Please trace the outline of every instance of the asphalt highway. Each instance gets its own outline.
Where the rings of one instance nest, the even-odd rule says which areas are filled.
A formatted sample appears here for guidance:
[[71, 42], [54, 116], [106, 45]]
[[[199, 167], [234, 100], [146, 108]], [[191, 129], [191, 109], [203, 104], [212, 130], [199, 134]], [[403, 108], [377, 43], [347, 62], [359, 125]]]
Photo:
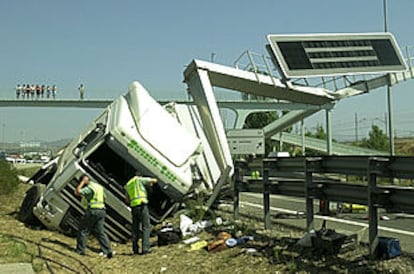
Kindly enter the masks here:
[[[356, 234], [361, 242], [368, 243], [368, 231], [367, 212], [333, 214], [330, 216], [322, 216], [318, 214], [319, 209], [318, 205], [319, 201], [315, 199], [314, 206], [314, 228], [319, 229], [322, 225], [323, 220], [326, 220], [327, 228], [346, 234]], [[391, 214], [381, 210], [379, 212], [380, 217], [379, 226], [379, 236], [390, 237], [399, 239], [403, 251], [409, 253], [414, 254], [414, 215], [402, 214]], [[271, 221], [290, 225], [304, 229], [306, 228], [305, 203], [305, 199], [278, 195], [271, 195], [270, 201], [271, 213]], [[240, 193], [240, 212], [247, 211], [260, 217], [264, 216], [263, 205], [263, 195], [254, 193]], [[232, 207], [232, 205], [227, 206]]]

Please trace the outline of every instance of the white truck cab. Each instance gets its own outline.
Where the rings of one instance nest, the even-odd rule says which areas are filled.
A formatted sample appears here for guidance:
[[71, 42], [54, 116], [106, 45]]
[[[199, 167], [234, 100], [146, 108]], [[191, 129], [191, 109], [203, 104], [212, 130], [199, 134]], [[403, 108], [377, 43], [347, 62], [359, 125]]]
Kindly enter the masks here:
[[130, 208], [125, 202], [125, 193], [124, 186], [137, 170], [143, 175], [157, 178], [159, 182], [148, 191], [150, 216], [153, 222], [160, 222], [176, 209], [185, 197], [201, 191], [211, 193], [218, 181], [229, 174], [223, 174], [203, 130], [196, 106], [172, 104], [163, 107], [153, 99], [141, 84], [133, 81], [127, 94], [118, 98], [110, 105], [74, 140], [53, 160], [54, 164], [43, 169], [30, 179], [37, 184], [27, 193], [18, 216], [24, 222], [39, 221], [48, 228], [70, 233], [77, 230], [80, 218], [84, 213], [79, 197], [74, 195], [74, 191], [82, 175], [85, 174], [104, 187], [107, 196], [106, 203], [107, 216], [105, 227], [108, 234], [114, 240], [125, 241], [130, 237], [131, 219]]

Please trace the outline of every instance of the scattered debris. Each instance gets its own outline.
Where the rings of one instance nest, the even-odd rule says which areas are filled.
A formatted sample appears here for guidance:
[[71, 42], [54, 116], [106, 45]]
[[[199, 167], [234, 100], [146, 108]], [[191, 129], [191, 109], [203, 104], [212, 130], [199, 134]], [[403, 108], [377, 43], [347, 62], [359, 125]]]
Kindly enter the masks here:
[[195, 251], [200, 250], [206, 247], [207, 247], [208, 244], [207, 241], [203, 240], [201, 241], [199, 241], [190, 245], [190, 247], [189, 251]]
[[208, 244], [207, 249], [209, 252], [213, 253], [221, 251], [227, 248], [226, 241], [227, 240], [233, 237], [232, 236], [230, 233], [226, 232], [219, 232], [215, 240], [214, 240]]
[[317, 231], [313, 230], [305, 234], [302, 238], [297, 241], [297, 245], [308, 248], [312, 248], [317, 254], [325, 255], [329, 254], [330, 255], [337, 255], [345, 243], [351, 243], [355, 242], [353, 236], [348, 236], [344, 234], [338, 233], [334, 230], [326, 228], [326, 220], [324, 220], [321, 229]]
[[193, 224], [193, 220], [187, 216], [181, 213], [180, 218], [180, 229], [184, 237], [190, 235], [201, 232], [203, 230], [208, 227], [212, 226], [212, 222], [210, 221], [202, 220], [204, 221], [199, 221]]
[[401, 255], [402, 254], [401, 249], [400, 242], [399, 240], [395, 238], [383, 237], [379, 237], [378, 240], [378, 252], [379, 257], [385, 259], [389, 259], [394, 258]]
[[159, 231], [157, 234], [158, 239], [157, 242], [158, 246], [163, 246], [180, 242], [182, 238], [182, 234], [180, 229], [172, 226], [173, 225], [169, 225], [167, 226], [163, 226]]
[[312, 247], [312, 238], [316, 237], [316, 232], [313, 230], [305, 234], [302, 238], [297, 241], [297, 244], [303, 247]]
[[242, 236], [244, 237], [236, 238], [230, 238], [226, 240], [226, 245], [231, 248], [236, 246], [239, 245], [245, 244], [247, 242], [254, 239], [253, 238], [252, 236]]
[[200, 240], [200, 238], [196, 236], [189, 238], [185, 240], [183, 240], [183, 243], [187, 244], [191, 244], [196, 242]]
[[382, 220], [389, 221], [390, 219], [388, 216], [382, 215], [380, 216], [380, 220]]

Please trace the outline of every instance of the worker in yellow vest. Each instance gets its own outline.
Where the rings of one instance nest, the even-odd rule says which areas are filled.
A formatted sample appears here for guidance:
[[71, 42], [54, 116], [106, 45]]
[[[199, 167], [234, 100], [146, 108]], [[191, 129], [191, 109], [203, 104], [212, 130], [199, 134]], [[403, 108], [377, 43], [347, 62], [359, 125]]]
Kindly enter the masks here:
[[[126, 194], [126, 202], [130, 205], [131, 209], [132, 217], [132, 246], [134, 254], [139, 254], [138, 250], [139, 248], [138, 244], [139, 236], [142, 235], [142, 254], [147, 254], [153, 252], [150, 248], [150, 217], [148, 207], [148, 198], [147, 193], [146, 186], [151, 185], [157, 183], [157, 179], [148, 177], [142, 177], [137, 171], [135, 176], [130, 179], [125, 186]], [[140, 226], [142, 227], [140, 230]]]
[[85, 214], [81, 220], [77, 238], [76, 252], [81, 255], [85, 255], [87, 238], [90, 232], [93, 231], [98, 240], [102, 250], [101, 255], [107, 258], [112, 258], [114, 254], [110, 247], [109, 239], [104, 230], [105, 217], [106, 215], [104, 200], [105, 200], [105, 195], [103, 187], [97, 183], [92, 182], [88, 176], [84, 174], [81, 179], [75, 190], [75, 195], [82, 196], [82, 203], [85, 208]]

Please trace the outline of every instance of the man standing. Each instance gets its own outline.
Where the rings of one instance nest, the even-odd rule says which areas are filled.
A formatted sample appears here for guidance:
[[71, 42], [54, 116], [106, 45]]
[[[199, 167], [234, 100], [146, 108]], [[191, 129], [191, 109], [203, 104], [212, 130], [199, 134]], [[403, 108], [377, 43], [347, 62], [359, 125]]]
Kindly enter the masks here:
[[19, 83], [16, 87], [16, 98], [19, 99], [22, 88], [22, 86], [21, 88]]
[[81, 255], [85, 255], [87, 238], [90, 231], [93, 231], [98, 240], [102, 250], [102, 255], [108, 258], [113, 258], [113, 253], [110, 247], [109, 239], [104, 230], [104, 225], [106, 212], [104, 203], [105, 195], [103, 187], [97, 183], [91, 182], [88, 176], [84, 174], [75, 190], [75, 195], [82, 196], [82, 202], [85, 206], [86, 211], [81, 221], [78, 233], [77, 240], [76, 252]]
[[[141, 177], [137, 171], [135, 176], [128, 181], [125, 187], [127, 193], [126, 198], [126, 202], [130, 205], [132, 213], [132, 245], [134, 254], [138, 254], [138, 246], [139, 234], [142, 235], [142, 254], [147, 254], [153, 252], [150, 248], [150, 220], [149, 211], [147, 206], [148, 202], [147, 192], [145, 187], [149, 184], [151, 185], [157, 183], [157, 179], [148, 177]], [[139, 229], [141, 225], [143, 229]]]
[[78, 87], [80, 95], [80, 99], [83, 100], [84, 96], [84, 93], [85, 89], [83, 84], [80, 84], [79, 89]]
[[51, 90], [52, 91], [52, 95], [53, 99], [55, 99], [57, 90], [57, 86], [56, 85], [52, 85]]

